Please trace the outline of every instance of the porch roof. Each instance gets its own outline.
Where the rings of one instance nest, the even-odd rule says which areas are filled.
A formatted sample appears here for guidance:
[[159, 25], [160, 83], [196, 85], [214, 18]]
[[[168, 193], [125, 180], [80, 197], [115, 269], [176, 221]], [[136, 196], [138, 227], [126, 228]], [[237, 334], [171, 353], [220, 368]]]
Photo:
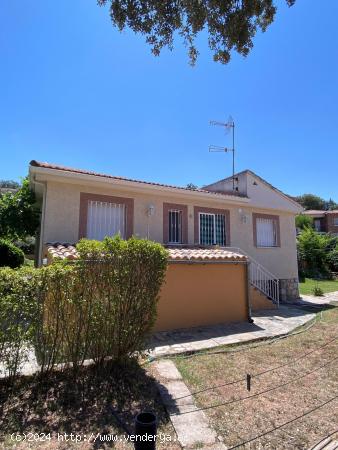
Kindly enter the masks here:
[[[236, 252], [228, 250], [225, 248], [210, 248], [188, 247], [183, 248], [168, 248], [169, 256], [169, 261], [199, 261], [203, 262], [212, 261], [248, 261], [246, 256]], [[74, 244], [66, 243], [60, 243], [57, 242], [53, 243], [47, 243], [46, 248], [48, 256], [52, 259], [63, 259], [74, 260], [79, 258], [79, 255]]]

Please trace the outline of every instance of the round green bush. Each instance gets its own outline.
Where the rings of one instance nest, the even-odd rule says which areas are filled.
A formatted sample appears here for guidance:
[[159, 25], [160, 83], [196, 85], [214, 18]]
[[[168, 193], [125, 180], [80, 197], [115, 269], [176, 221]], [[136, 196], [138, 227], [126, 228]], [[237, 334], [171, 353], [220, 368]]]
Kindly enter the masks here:
[[0, 239], [0, 267], [7, 266], [11, 268], [16, 268], [22, 266], [24, 263], [24, 255], [23, 251], [11, 243], [3, 239]]

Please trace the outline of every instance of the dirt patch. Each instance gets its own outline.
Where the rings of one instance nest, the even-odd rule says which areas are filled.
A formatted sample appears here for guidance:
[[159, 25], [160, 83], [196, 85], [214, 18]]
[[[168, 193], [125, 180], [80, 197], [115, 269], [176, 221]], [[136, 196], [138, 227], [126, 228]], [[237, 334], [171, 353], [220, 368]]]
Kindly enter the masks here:
[[[237, 347], [235, 353], [225, 353], [214, 355], [195, 356], [189, 359], [176, 358], [175, 362], [190, 390], [195, 391], [206, 389], [212, 386], [217, 386], [246, 377], [246, 373], [253, 374], [287, 363], [291, 364], [261, 376], [252, 378], [251, 392], [248, 391], [246, 381], [205, 391], [195, 395], [198, 406], [202, 408], [217, 407], [204, 410], [217, 432], [227, 446], [232, 447], [272, 429], [312, 409], [338, 394], [338, 359], [334, 360], [338, 355], [338, 307], [331, 307], [317, 315], [317, 322], [310, 330], [298, 335], [256, 348], [245, 346]], [[237, 448], [286, 450], [295, 449], [306, 449], [336, 428], [338, 421], [338, 397], [335, 401], [305, 417], [248, 444]], [[286, 383], [285, 386], [249, 399], [231, 403], [233, 401]], [[329, 345], [297, 361], [295, 359], [323, 345], [334, 338]], [[223, 406], [216, 406], [223, 403], [229, 403]], [[326, 366], [319, 370], [314, 370], [322, 366]]]
[[[89, 367], [82, 369], [76, 381], [67, 372], [50, 374], [47, 378], [31, 377], [20, 377], [12, 387], [2, 379], [0, 383], [0, 449], [43, 449], [47, 450], [62, 449], [105, 449], [109, 448], [124, 449], [134, 448], [132, 443], [123, 440], [127, 437], [124, 426], [132, 432], [135, 415], [142, 410], [150, 410], [156, 413], [159, 423], [158, 431], [172, 440], [165, 443], [158, 442], [158, 447], [175, 450], [181, 448], [174, 441], [175, 433], [160, 400], [155, 381], [151, 375], [134, 360], [127, 364], [107, 367], [104, 372], [98, 372]], [[76, 436], [81, 436], [81, 441], [71, 440], [70, 433]], [[14, 441], [18, 434], [22, 440], [25, 433], [26, 439], [19, 442]], [[112, 441], [112, 436], [122, 441]]]

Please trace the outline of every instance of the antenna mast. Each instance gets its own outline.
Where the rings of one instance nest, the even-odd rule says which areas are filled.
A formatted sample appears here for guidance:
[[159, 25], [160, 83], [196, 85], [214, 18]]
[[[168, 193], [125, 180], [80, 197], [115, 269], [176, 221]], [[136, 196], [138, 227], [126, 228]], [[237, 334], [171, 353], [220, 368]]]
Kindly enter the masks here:
[[224, 153], [232, 152], [232, 173], [233, 187], [233, 191], [235, 191], [235, 124], [233, 119], [230, 115], [226, 123], [225, 123], [217, 121], [210, 121], [210, 125], [219, 126], [223, 127], [224, 128], [226, 133], [228, 133], [231, 129], [232, 131], [232, 148], [218, 146], [212, 145], [209, 146], [209, 152], [226, 152]]

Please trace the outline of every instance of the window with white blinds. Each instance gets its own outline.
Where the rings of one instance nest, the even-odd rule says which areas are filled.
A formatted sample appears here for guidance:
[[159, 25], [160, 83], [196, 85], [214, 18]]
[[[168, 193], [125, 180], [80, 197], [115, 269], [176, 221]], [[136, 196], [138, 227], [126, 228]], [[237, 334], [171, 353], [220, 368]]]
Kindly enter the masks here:
[[172, 244], [178, 244], [182, 243], [182, 211], [178, 210], [169, 210], [169, 243]]
[[89, 201], [88, 204], [87, 227], [87, 238], [98, 240], [102, 240], [106, 237], [118, 234], [123, 238], [125, 238], [125, 227], [126, 223], [125, 205], [98, 201]]
[[257, 245], [257, 247], [277, 247], [277, 228], [275, 219], [265, 218], [257, 218], [256, 221]]
[[221, 214], [199, 213], [199, 227], [200, 245], [213, 245], [226, 246], [225, 215]]

